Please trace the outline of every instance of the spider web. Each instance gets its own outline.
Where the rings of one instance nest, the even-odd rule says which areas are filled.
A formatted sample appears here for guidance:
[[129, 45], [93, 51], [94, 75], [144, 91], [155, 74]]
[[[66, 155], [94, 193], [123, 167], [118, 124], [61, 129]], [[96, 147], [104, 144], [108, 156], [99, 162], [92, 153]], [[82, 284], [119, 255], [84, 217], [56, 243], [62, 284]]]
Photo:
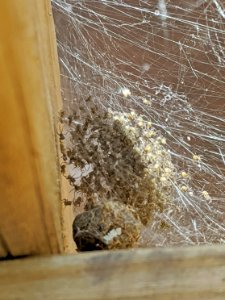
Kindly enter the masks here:
[[[153, 220], [143, 233], [143, 246], [156, 246], [211, 243], [223, 243], [225, 239], [225, 128], [224, 92], [225, 80], [225, 7], [221, 0], [206, 1], [150, 0], [96, 0], [52, 0], [57, 36], [59, 57], [61, 70], [62, 94], [65, 109], [68, 113], [75, 109], [79, 112], [80, 104], [87, 109], [85, 100], [90, 96], [99, 107], [123, 112], [130, 108], [150, 119], [154, 126], [167, 140], [167, 146], [177, 170], [186, 178], [185, 183], [181, 179], [173, 183], [178, 195], [174, 198], [174, 207], [169, 207], [162, 213], [156, 213]], [[162, 230], [162, 219], [166, 225]]]

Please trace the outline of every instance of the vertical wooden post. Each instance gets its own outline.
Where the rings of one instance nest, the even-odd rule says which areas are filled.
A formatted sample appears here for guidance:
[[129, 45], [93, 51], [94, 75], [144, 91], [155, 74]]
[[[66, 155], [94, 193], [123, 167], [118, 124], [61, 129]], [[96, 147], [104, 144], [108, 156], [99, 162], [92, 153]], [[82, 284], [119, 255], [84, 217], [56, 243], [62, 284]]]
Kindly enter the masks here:
[[1, 78], [0, 99], [0, 189], [1, 193], [0, 206], [0, 257], [9, 254], [13, 256], [35, 254], [58, 253], [62, 251], [60, 215], [60, 185], [56, 144], [55, 123], [57, 112], [61, 106], [59, 82], [59, 74], [57, 60], [55, 37], [50, 0], [18, 0], [16, 1], [5, 1], [1, 2], [0, 17], [0, 74]]

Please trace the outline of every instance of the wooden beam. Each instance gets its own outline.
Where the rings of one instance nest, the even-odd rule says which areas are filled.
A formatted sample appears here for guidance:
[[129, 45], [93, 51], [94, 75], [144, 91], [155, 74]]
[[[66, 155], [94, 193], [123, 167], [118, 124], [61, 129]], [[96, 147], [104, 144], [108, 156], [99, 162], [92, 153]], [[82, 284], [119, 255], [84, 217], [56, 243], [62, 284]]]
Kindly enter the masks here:
[[205, 246], [201, 247], [165, 249], [141, 249], [125, 251], [105, 252], [95, 252], [69, 256], [57, 256], [0, 262], [0, 297], [5, 300], [20, 299], [42, 299], [49, 300], [68, 299], [111, 300], [118, 299], [123, 300], [135, 299], [142, 300], [146, 299], [163, 300], [225, 300], [225, 246]]
[[5, 246], [2, 242], [1, 240], [0, 242], [0, 257], [4, 257], [7, 256], [7, 251]]
[[57, 60], [55, 36], [51, 10], [50, 0], [19, 0], [15, 1], [5, 1], [1, 2], [0, 19], [0, 69], [1, 83], [0, 96], [1, 100], [0, 121], [0, 189], [1, 193], [0, 210], [0, 256], [8, 254], [15, 256], [33, 254], [59, 253], [62, 251], [60, 213], [60, 190], [56, 142], [55, 125], [56, 116], [61, 105], [60, 94], [58, 64]]

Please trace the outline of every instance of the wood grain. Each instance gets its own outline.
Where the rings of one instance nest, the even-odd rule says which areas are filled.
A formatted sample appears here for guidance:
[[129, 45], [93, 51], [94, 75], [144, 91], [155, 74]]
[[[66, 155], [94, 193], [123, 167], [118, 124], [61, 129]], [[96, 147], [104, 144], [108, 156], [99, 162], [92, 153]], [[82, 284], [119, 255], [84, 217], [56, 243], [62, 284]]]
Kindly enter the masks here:
[[61, 105], [58, 68], [54, 30], [50, 4], [50, 0], [19, 0], [15, 1], [5, 1], [1, 2], [0, 19], [0, 67], [1, 82], [0, 97], [1, 101], [0, 118], [0, 188], [1, 192], [0, 211], [0, 240], [5, 240], [0, 253], [1, 257], [7, 253], [13, 256], [35, 254], [60, 253], [62, 249], [60, 215], [60, 190], [55, 125], [56, 116]]
[[70, 256], [57, 256], [0, 262], [0, 297], [5, 300], [20, 299], [35, 299], [56, 300], [61, 299], [65, 300], [74, 299], [104, 300], [123, 299], [186, 300], [194, 300], [225, 299], [225, 246], [221, 246], [163, 249], [142, 249], [125, 251], [105, 252], [95, 252]]
[[0, 241], [0, 258], [3, 257], [7, 256], [7, 251], [6, 247], [2, 241]]

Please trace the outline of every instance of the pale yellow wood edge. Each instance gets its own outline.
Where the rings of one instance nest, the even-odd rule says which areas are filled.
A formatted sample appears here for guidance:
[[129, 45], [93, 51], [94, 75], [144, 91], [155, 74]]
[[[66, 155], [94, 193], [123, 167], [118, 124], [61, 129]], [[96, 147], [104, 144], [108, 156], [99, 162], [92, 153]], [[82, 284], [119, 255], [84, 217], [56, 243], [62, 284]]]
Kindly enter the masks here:
[[1, 2], [0, 19], [0, 69], [1, 83], [0, 98], [1, 102], [0, 111], [0, 188], [1, 192], [0, 211], [0, 240], [4, 241], [1, 251], [2, 257], [7, 252], [15, 256], [33, 254], [60, 253], [62, 249], [61, 227], [60, 220], [60, 181], [56, 143], [55, 121], [60, 101], [59, 74], [57, 70], [56, 47], [50, 4], [50, 0], [19, 0], [15, 1], [5, 1]]
[[178, 300], [198, 300], [225, 299], [225, 246], [206, 246], [202, 247], [163, 249], [142, 249], [125, 251], [105, 252], [97, 252], [68, 256], [57, 256], [0, 262], [0, 297], [5, 300], [20, 299], [70, 300], [75, 299], [103, 300], [122, 299], [127, 300], [131, 299]]

